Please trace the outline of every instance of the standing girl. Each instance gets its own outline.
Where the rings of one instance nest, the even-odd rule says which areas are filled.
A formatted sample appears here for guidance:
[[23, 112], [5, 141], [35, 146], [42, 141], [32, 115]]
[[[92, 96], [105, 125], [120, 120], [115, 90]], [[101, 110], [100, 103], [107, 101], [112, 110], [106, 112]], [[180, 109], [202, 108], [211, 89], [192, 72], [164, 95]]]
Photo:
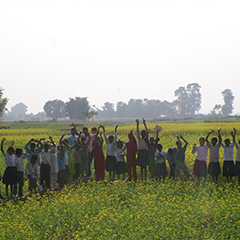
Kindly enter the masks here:
[[162, 178], [163, 180], [163, 184], [164, 182], [164, 181], [168, 174], [166, 165], [165, 160], [166, 162], [166, 157], [167, 153], [164, 151], [162, 151], [162, 146], [163, 145], [159, 144], [157, 146], [157, 151], [155, 153], [156, 169], [156, 170], [155, 174], [157, 178], [158, 178], [160, 182]]
[[148, 151], [148, 155], [149, 171], [150, 173], [152, 178], [156, 177], [155, 176], [155, 167], [156, 169], [155, 154], [156, 150], [158, 141], [159, 141], [158, 135], [159, 131], [157, 129], [156, 131], [156, 138], [152, 137], [148, 140], [148, 139], [147, 137]]
[[120, 175], [123, 174], [123, 181], [125, 178], [125, 174], [127, 171], [127, 166], [125, 160], [126, 153], [125, 152], [126, 148], [126, 144], [123, 142], [119, 140], [117, 143], [117, 148], [116, 152], [117, 160], [117, 170], [118, 178], [120, 178]]
[[126, 143], [127, 153], [127, 162], [128, 176], [128, 180], [131, 181], [132, 179], [132, 172], [133, 174], [134, 179], [135, 183], [137, 181], [136, 166], [136, 161], [137, 147], [137, 143], [135, 138], [132, 132], [132, 131], [128, 134], [128, 139], [130, 140]]
[[[223, 172], [223, 176], [225, 176], [227, 180], [227, 182], [232, 181], [232, 177], [234, 176], [234, 160], [233, 153], [234, 143], [231, 143], [229, 138], [226, 138], [224, 141], [224, 143], [221, 143], [221, 145], [224, 149], [224, 155]], [[235, 133], [231, 132], [231, 136], [233, 137], [233, 141], [235, 142]]]
[[13, 189], [15, 184], [17, 184], [17, 171], [16, 162], [16, 158], [14, 154], [14, 150], [13, 146], [10, 146], [7, 151], [7, 153], [4, 151], [3, 146], [3, 145], [6, 140], [6, 138], [3, 138], [1, 142], [1, 149], [2, 153], [5, 158], [5, 161], [6, 169], [3, 176], [3, 182], [6, 186], [6, 195], [8, 198], [8, 187], [10, 184], [11, 197], [13, 197]]
[[93, 148], [94, 158], [96, 162], [95, 172], [96, 178], [97, 181], [104, 180], [105, 176], [105, 159], [102, 146], [103, 144], [103, 139], [100, 133], [100, 138], [98, 135], [100, 128], [101, 127], [99, 127], [97, 132], [95, 136], [94, 134], [93, 144]]
[[143, 118], [143, 123], [145, 127], [145, 130], [142, 130], [140, 134], [139, 131], [139, 121], [140, 120], [136, 119], [137, 126], [137, 130], [138, 148], [138, 152], [137, 165], [141, 167], [141, 178], [143, 182], [143, 171], [145, 174], [145, 181], [147, 178], [147, 174], [148, 158], [148, 154], [147, 147], [148, 147], [147, 143], [148, 135], [148, 131], [145, 120]]
[[[219, 158], [219, 150], [221, 146], [221, 143], [222, 139], [220, 133], [221, 128], [219, 128], [218, 131], [218, 139], [215, 137], [214, 136], [211, 140], [211, 144], [208, 140], [208, 138], [206, 139], [208, 147], [210, 151], [210, 160], [208, 168], [208, 172], [212, 177], [213, 182], [218, 182], [218, 176], [219, 176], [221, 172]], [[208, 133], [212, 134], [213, 132], [212, 130]]]
[[235, 171], [235, 175], [238, 176], [238, 181], [240, 185], [240, 139], [237, 144], [235, 137], [236, 133], [236, 129], [235, 128], [233, 129], [234, 133], [234, 144], [237, 150], [236, 160]]
[[[192, 150], [192, 154], [193, 154], [197, 152], [196, 160], [195, 161], [193, 170], [193, 174], [197, 176], [198, 182], [200, 181], [200, 177], [202, 177], [206, 178], [207, 172], [207, 166], [206, 164], [208, 152], [208, 147], [205, 143], [205, 141], [206, 141], [204, 137], [201, 137], [199, 140], [199, 147], [198, 145], [197, 147], [195, 143]], [[206, 138], [207, 139], [210, 133], [209, 132]]]
[[117, 146], [116, 148], [117, 136], [117, 132], [118, 124], [115, 128], [115, 136], [112, 135], [106, 136], [105, 127], [103, 126], [100, 127], [103, 129], [104, 138], [107, 145], [107, 149], [106, 166], [106, 171], [110, 172], [109, 173], [110, 182], [115, 180], [115, 175], [117, 167], [116, 152]]

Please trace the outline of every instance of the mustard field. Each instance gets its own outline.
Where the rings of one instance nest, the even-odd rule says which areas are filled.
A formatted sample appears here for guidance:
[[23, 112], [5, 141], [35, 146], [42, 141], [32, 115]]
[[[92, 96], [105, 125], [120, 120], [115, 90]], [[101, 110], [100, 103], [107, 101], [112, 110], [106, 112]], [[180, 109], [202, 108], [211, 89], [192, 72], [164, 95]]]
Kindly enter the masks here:
[[[0, 200], [0, 239], [240, 239], [240, 189], [237, 177], [233, 177], [233, 183], [226, 183], [226, 179], [220, 175], [218, 184], [213, 184], [210, 176], [199, 184], [189, 180], [183, 175], [176, 181], [166, 179], [164, 184], [155, 182], [149, 175], [147, 181], [130, 182], [120, 181], [114, 183], [90, 181], [66, 187], [61, 191], [50, 191], [42, 197], [38, 194], [28, 197], [23, 202], [17, 199], [9, 200]], [[236, 139], [240, 138], [240, 123], [168, 123], [164, 122], [154, 123], [146, 123], [150, 131], [150, 137], [155, 135], [153, 128], [158, 124], [163, 128], [159, 135], [163, 150], [167, 151], [169, 147], [175, 147], [177, 135], [181, 134], [189, 143], [186, 153], [186, 163], [191, 173], [196, 155], [190, 154], [194, 143], [198, 144], [199, 137], [206, 136], [209, 130], [215, 130], [211, 137], [217, 136], [217, 128], [222, 127], [222, 138], [230, 137], [230, 132], [234, 127], [238, 130]], [[32, 138], [40, 139], [52, 136], [57, 143], [64, 132], [68, 134], [69, 124], [56, 124], [30, 125], [26, 124], [20, 125], [16, 124], [7, 129], [0, 129], [0, 138], [6, 137], [5, 147], [9, 146], [11, 141], [15, 141], [15, 148], [22, 147]], [[119, 125], [118, 132], [118, 138], [127, 142], [127, 134], [132, 130], [136, 132], [135, 123], [126, 125]], [[1, 153], [0, 160], [0, 168], [2, 176], [5, 170], [4, 159]], [[107, 124], [106, 129], [107, 134], [112, 134], [114, 130], [114, 124]], [[223, 156], [223, 149], [220, 149], [220, 162], [222, 168]], [[4, 186], [1, 182], [2, 195], [5, 194]], [[27, 193], [27, 181], [23, 190]], [[106, 147], [104, 143], [104, 151], [106, 154]], [[144, 129], [142, 124], [139, 129]], [[236, 149], [233, 154], [236, 156]], [[108, 180], [108, 173], [105, 178]], [[169, 167], [167, 162], [168, 172]]]

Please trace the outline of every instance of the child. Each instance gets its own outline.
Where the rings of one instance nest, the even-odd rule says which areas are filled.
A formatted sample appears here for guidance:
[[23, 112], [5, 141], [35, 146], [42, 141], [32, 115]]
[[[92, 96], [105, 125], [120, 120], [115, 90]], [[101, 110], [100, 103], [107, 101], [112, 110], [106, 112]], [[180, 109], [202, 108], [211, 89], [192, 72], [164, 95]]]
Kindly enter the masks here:
[[6, 138], [3, 138], [1, 142], [1, 149], [2, 153], [5, 158], [5, 161], [6, 169], [3, 176], [3, 182], [6, 186], [6, 196], [9, 197], [8, 192], [8, 187], [10, 184], [11, 197], [13, 197], [13, 188], [16, 183], [17, 185], [17, 171], [16, 162], [16, 158], [14, 154], [14, 150], [13, 146], [10, 146], [7, 151], [7, 154], [3, 149], [3, 145], [6, 140]]
[[240, 141], [239, 139], [238, 144], [235, 139], [236, 132], [237, 132], [235, 128], [232, 130], [234, 131], [234, 135], [232, 136], [234, 136], [234, 140], [233, 142], [237, 150], [236, 160], [235, 171], [235, 175], [238, 176], [238, 181], [240, 185]]
[[60, 190], [61, 189], [63, 188], [66, 183], [67, 185], [67, 178], [65, 166], [64, 162], [65, 154], [64, 147], [63, 145], [59, 145], [58, 148], [57, 159], [58, 167], [57, 182]]
[[75, 135], [77, 135], [76, 124], [72, 123], [73, 128], [71, 128], [71, 135], [68, 139], [69, 143], [70, 146], [75, 145], [75, 142], [78, 141], [78, 136]]
[[28, 188], [31, 194], [34, 189], [34, 192], [36, 192], [37, 183], [37, 180], [39, 172], [39, 171], [37, 163], [38, 156], [36, 155], [32, 155], [30, 161], [27, 162], [25, 166], [25, 175], [28, 177], [29, 181], [29, 186]]
[[[19, 148], [17, 148], [16, 151], [16, 164], [17, 168], [18, 182], [18, 197], [20, 197], [20, 199], [23, 195], [24, 176], [24, 164], [23, 160], [28, 157], [28, 154], [23, 154], [23, 150]], [[14, 188], [14, 193], [16, 196], [17, 192], [17, 185], [15, 185]]]
[[41, 162], [40, 169], [40, 185], [41, 185], [45, 182], [47, 186], [48, 189], [51, 189], [50, 175], [51, 171], [51, 155], [54, 154], [55, 150], [55, 144], [51, 136], [49, 138], [53, 146], [50, 150], [50, 146], [47, 141], [46, 143], [45, 141], [44, 146], [44, 151], [41, 152], [41, 159], [40, 164]]
[[80, 179], [78, 178], [80, 178], [81, 170], [81, 154], [80, 145], [77, 141], [75, 144], [76, 145], [70, 146], [68, 147], [72, 148], [73, 146], [73, 158], [75, 171], [75, 175], [73, 177], [73, 181], [76, 183], [78, 183]]
[[135, 183], [137, 181], [136, 164], [137, 145], [136, 139], [135, 138], [132, 132], [132, 131], [128, 134], [128, 139], [130, 140], [126, 143], [127, 153], [127, 162], [128, 176], [128, 180], [131, 181], [132, 179], [132, 172], [133, 174], [134, 179]]
[[117, 146], [116, 148], [117, 136], [117, 132], [118, 124], [115, 128], [115, 136], [111, 135], [109, 135], [109, 137], [106, 136], [105, 127], [103, 126], [100, 127], [103, 129], [104, 138], [107, 145], [107, 149], [106, 166], [106, 171], [110, 173], [109, 174], [110, 182], [115, 180], [115, 175], [117, 167], [116, 152]]
[[[213, 182], [218, 182], [218, 176], [221, 172], [219, 160], [219, 150], [221, 146], [221, 140], [222, 142], [221, 133], [220, 135], [221, 128], [219, 128], [218, 131], [218, 139], [215, 137], [214, 136], [211, 140], [211, 144], [208, 140], [208, 138], [206, 139], [208, 147], [210, 151], [210, 160], [208, 168], [208, 172], [212, 177]], [[213, 130], [209, 131], [210, 134], [209, 135], [213, 133]]]
[[[117, 143], [117, 148], [116, 152], [117, 160], [117, 171], [116, 171], [118, 175], [118, 178], [120, 178], [120, 175], [123, 174], [123, 181], [125, 178], [125, 174], [127, 171], [127, 166], [125, 161], [125, 157], [126, 153], [125, 152], [126, 148], [126, 144], [123, 142], [119, 140]], [[123, 145], [123, 144], [125, 144], [124, 148]]]
[[89, 152], [88, 150], [88, 146], [86, 142], [86, 138], [84, 134], [82, 134], [79, 136], [80, 138], [79, 142], [80, 146], [81, 162], [81, 178], [88, 177], [88, 159], [89, 161], [88, 156]]
[[96, 162], [95, 172], [96, 178], [97, 181], [104, 180], [105, 176], [105, 159], [102, 146], [103, 144], [103, 140], [101, 135], [101, 133], [99, 138], [98, 134], [100, 129], [100, 127], [99, 127], [97, 132], [95, 136], [94, 135], [93, 144], [93, 148], [94, 158]]
[[52, 187], [52, 189], [56, 189], [57, 180], [58, 172], [58, 162], [56, 154], [56, 145], [50, 145], [50, 149], [53, 149], [52, 152], [50, 159], [50, 170], [51, 168], [50, 175], [50, 183]]
[[143, 182], [143, 170], [145, 173], [145, 180], [147, 179], [147, 175], [148, 157], [148, 153], [147, 149], [148, 145], [147, 146], [148, 131], [145, 120], [143, 118], [143, 123], [145, 127], [145, 130], [142, 130], [140, 134], [139, 131], [139, 121], [140, 120], [136, 119], [137, 126], [137, 130], [138, 148], [138, 152], [137, 165], [141, 167], [141, 178]]
[[156, 138], [152, 137], [148, 140], [148, 137], [147, 139], [148, 151], [148, 155], [149, 171], [150, 173], [152, 178], [156, 177], [155, 176], [155, 172], [156, 164], [154, 156], [156, 151], [157, 144], [159, 140], [158, 135], [159, 131], [157, 129], [156, 134]]
[[166, 158], [168, 161], [170, 169], [170, 179], [172, 178], [174, 181], [175, 177], [176, 162], [177, 152], [177, 148], [175, 147], [171, 148], [169, 148], [167, 153]]
[[157, 144], [157, 151], [155, 153], [156, 169], [156, 170], [155, 174], [157, 178], [158, 178], [160, 182], [162, 178], [163, 180], [163, 184], [164, 182], [164, 181], [168, 174], [165, 161], [166, 159], [166, 152], [164, 151], [162, 151], [162, 146], [161, 144]]
[[[185, 160], [185, 154], [188, 143], [183, 137], [182, 135], [181, 135], [176, 138], [178, 139], [176, 143], [177, 147], [176, 158], [175, 177], [176, 181], [177, 180], [181, 171], [182, 170], [189, 180], [190, 178], [193, 180], [194, 180], [189, 170], [186, 165]], [[182, 143], [180, 139], [182, 139], [184, 142], [185, 144], [182, 148]]]
[[[206, 141], [204, 137], [201, 137], [199, 140], [199, 147], [198, 145], [197, 147], [195, 143], [192, 150], [192, 154], [194, 154], [196, 151], [197, 153], [196, 160], [195, 160], [193, 172], [195, 176], [196, 175], [197, 177], [199, 183], [200, 181], [200, 177], [202, 177], [206, 178], [207, 174], [207, 167], [206, 163], [208, 152], [208, 145], [205, 144], [205, 140]], [[209, 132], [206, 138], [207, 139], [210, 133]]]
[[[30, 161], [30, 160], [32, 156], [33, 155], [37, 155], [38, 158], [37, 159], [38, 166], [40, 166], [40, 161], [39, 154], [42, 152], [43, 148], [43, 142], [42, 144], [41, 140], [46, 140], [44, 139], [36, 140], [32, 138], [25, 146], [26, 153], [28, 153], [28, 160], [26, 161]], [[39, 146], [39, 147], [36, 146], [36, 142]]]
[[[230, 177], [230, 183], [232, 180], [233, 175], [234, 177], [234, 160], [233, 153], [234, 143], [231, 144], [229, 137], [224, 140], [224, 143], [221, 143], [221, 145], [224, 149], [224, 155], [223, 172], [223, 176], [225, 176], [227, 180], [228, 183]], [[233, 141], [235, 141], [235, 135], [232, 131], [231, 134], [232, 138], [233, 136]]]

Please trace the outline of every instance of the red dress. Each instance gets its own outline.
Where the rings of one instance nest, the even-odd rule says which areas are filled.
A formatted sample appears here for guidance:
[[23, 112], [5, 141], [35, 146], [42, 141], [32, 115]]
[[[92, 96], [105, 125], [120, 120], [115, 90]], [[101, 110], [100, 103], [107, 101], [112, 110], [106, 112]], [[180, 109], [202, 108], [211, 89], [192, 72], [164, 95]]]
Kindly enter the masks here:
[[93, 143], [93, 146], [94, 158], [96, 162], [96, 166], [95, 171], [96, 179], [97, 181], [102, 180], [104, 180], [105, 176], [105, 159], [102, 146], [102, 143], [98, 143]]
[[132, 179], [132, 170], [133, 172], [134, 181], [138, 180], [137, 179], [136, 168], [136, 160], [137, 148], [137, 144], [135, 140], [134, 141], [130, 141], [126, 143], [127, 151], [127, 164], [129, 180], [131, 181]]

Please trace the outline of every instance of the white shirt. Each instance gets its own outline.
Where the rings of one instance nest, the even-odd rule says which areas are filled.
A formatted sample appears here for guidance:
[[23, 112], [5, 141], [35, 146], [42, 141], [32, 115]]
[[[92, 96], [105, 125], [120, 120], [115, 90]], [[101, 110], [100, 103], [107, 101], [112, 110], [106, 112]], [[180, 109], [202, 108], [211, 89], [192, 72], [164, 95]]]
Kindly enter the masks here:
[[192, 154], [195, 154], [193, 153], [197, 152], [196, 160], [205, 161], [207, 160], [208, 150], [208, 145], [199, 146], [201, 145], [195, 147], [195, 145], [192, 150]]
[[52, 153], [51, 152], [50, 159], [51, 173], [58, 173], [58, 164], [57, 157], [55, 153], [56, 152]]
[[240, 146], [236, 141], [234, 144], [237, 150], [236, 161], [236, 162], [240, 162]]
[[11, 155], [5, 152], [3, 152], [3, 156], [5, 157], [5, 165], [8, 167], [16, 167], [16, 157], [13, 153], [13, 155]]
[[34, 174], [38, 175], [39, 171], [37, 163], [33, 165], [30, 161], [28, 161], [25, 166], [25, 173], [27, 176], [33, 174]]
[[94, 151], [93, 150], [92, 143], [93, 145], [93, 140], [95, 135], [93, 134], [88, 134], [90, 135], [86, 137], [86, 143], [88, 143], [87, 147], [87, 151], [90, 152]]
[[167, 153], [165, 151], [157, 152], [159, 151], [155, 152], [155, 159], [156, 163], [165, 163]]
[[41, 155], [41, 163], [47, 164], [47, 163], [51, 165], [51, 155], [54, 154], [55, 150], [55, 148], [51, 148], [50, 151], [46, 152], [45, 150], [40, 153]]
[[116, 156], [116, 151], [117, 147], [116, 146], [117, 136], [117, 132], [115, 132], [115, 134], [114, 139], [112, 143], [110, 143], [107, 137], [105, 131], [104, 134], [104, 138], [107, 145], [107, 156]]
[[117, 148], [116, 153], [117, 162], [125, 162], [125, 149], [127, 148], [120, 149], [122, 148]]
[[19, 172], [23, 172], [24, 170], [24, 164], [23, 160], [28, 157], [28, 154], [25, 154], [20, 157], [17, 157], [16, 155], [16, 161], [17, 171]]
[[223, 143], [221, 143], [221, 145], [224, 149], [224, 161], [232, 161], [234, 160], [233, 153], [234, 144], [230, 144], [228, 147]]
[[221, 144], [218, 144], [212, 145], [210, 142], [207, 144], [209, 149], [210, 149], [210, 162], [219, 162], [219, 149], [221, 146]]
[[64, 161], [65, 166], [68, 166], [68, 152], [69, 151], [65, 150]]

